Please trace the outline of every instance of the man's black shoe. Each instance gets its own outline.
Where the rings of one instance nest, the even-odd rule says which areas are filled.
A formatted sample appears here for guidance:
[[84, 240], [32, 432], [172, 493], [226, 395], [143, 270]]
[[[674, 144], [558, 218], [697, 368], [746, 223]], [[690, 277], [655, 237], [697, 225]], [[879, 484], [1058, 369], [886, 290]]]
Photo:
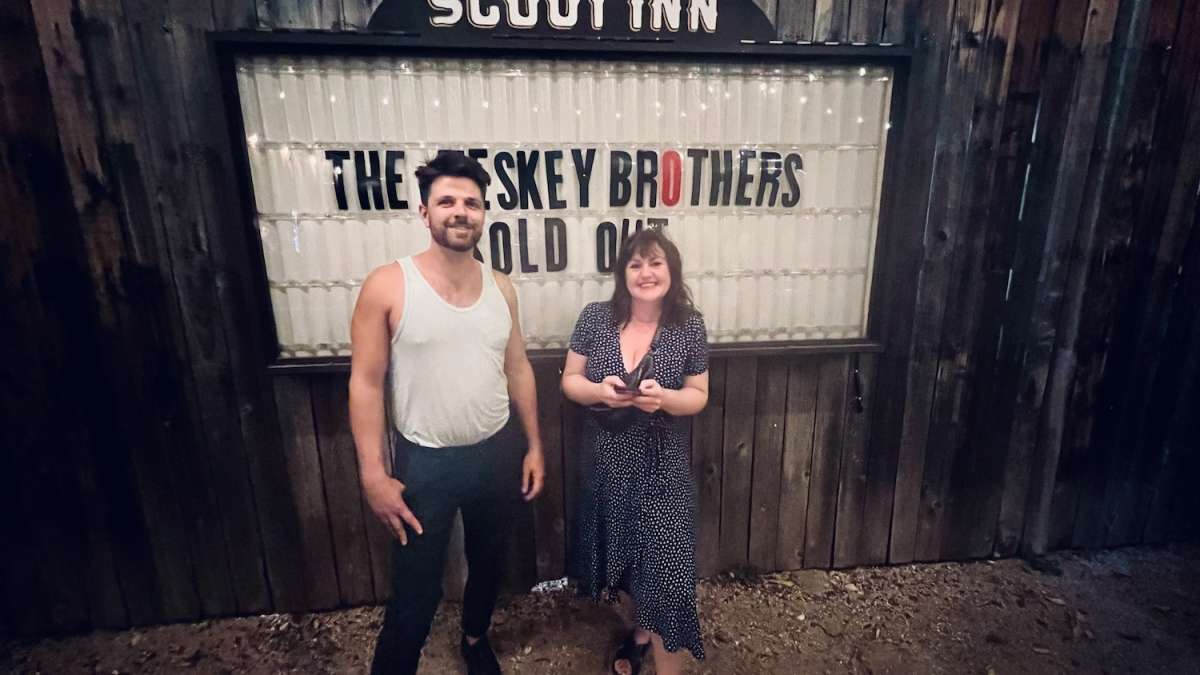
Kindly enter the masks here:
[[467, 666], [468, 675], [498, 675], [502, 674], [497, 658], [489, 643], [486, 635], [480, 637], [474, 645], [468, 643], [465, 635], [461, 638], [460, 651]]

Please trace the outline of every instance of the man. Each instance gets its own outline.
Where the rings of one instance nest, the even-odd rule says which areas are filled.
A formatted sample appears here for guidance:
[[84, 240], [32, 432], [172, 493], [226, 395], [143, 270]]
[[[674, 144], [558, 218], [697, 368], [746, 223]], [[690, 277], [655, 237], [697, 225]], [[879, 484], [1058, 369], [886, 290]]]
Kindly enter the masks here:
[[[454, 513], [462, 511], [469, 574], [464, 597], [461, 650], [471, 675], [501, 672], [486, 636], [496, 598], [500, 558], [508, 512], [518, 487], [527, 502], [542, 490], [544, 463], [537, 423], [535, 382], [518, 322], [517, 297], [511, 281], [472, 257], [483, 230], [485, 190], [491, 179], [476, 161], [460, 152], [443, 152], [416, 172], [422, 197], [419, 212], [433, 239], [425, 252], [376, 268], [365, 280], [352, 317], [352, 362], [349, 405], [363, 488], [372, 511], [396, 536], [393, 557], [393, 591], [377, 643], [372, 671], [376, 673], [414, 673], [441, 595], [441, 580]], [[515, 463], [506, 463], [515, 433], [509, 433], [509, 400], [515, 407], [528, 444], [518, 479]], [[387, 471], [384, 454], [388, 435], [385, 399], [397, 434], [398, 458], [407, 457], [407, 466]]]

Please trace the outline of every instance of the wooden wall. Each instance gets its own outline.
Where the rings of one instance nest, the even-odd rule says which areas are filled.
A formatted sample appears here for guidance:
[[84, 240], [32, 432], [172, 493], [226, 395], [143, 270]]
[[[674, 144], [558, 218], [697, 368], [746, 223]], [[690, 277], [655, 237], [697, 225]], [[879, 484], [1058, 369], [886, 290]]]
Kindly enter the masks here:
[[[1063, 547], [1158, 542], [1196, 535], [1200, 509], [1196, 411], [1200, 324], [1192, 299], [1200, 292], [1197, 193], [1200, 170], [1200, 3], [1182, 0], [759, 0], [785, 40], [908, 44], [913, 50], [906, 107], [897, 113], [880, 248], [889, 259], [874, 287], [874, 330], [883, 352], [715, 357], [712, 404], [692, 424], [693, 461], [699, 490], [701, 571], [844, 566], [1006, 555]], [[0, 211], [4, 216], [1, 331], [9, 348], [0, 370], [1, 632], [28, 634], [373, 603], [387, 597], [387, 541], [362, 504], [345, 416], [345, 374], [270, 376], [254, 277], [221, 94], [206, 36], [210, 30], [359, 29], [369, 18], [372, 0], [199, 0], [28, 0], [0, 5]], [[550, 472], [547, 495], [520, 516], [508, 560], [510, 589], [562, 575], [579, 411], [556, 395], [556, 362], [537, 365]], [[452, 565], [446, 584], [461, 584], [461, 566]]]

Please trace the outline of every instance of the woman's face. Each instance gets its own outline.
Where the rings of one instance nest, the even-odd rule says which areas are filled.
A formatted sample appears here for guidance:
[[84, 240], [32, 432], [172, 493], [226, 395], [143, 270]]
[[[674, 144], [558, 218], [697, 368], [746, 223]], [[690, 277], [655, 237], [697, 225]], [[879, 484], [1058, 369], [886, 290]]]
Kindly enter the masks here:
[[665, 296], [671, 285], [671, 278], [666, 258], [660, 247], [654, 246], [644, 255], [636, 253], [631, 257], [625, 271], [625, 276], [627, 287], [631, 296], [635, 300], [646, 302], [660, 302]]

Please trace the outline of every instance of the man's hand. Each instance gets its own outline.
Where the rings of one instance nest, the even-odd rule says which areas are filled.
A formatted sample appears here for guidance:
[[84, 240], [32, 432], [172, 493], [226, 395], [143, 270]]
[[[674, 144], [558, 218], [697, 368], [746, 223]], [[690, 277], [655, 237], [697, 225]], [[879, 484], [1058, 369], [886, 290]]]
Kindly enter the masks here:
[[392, 532], [400, 541], [402, 545], [407, 545], [408, 537], [405, 527], [405, 522], [418, 535], [423, 534], [423, 529], [419, 521], [406, 504], [402, 496], [405, 487], [403, 483], [387, 475], [376, 479], [364, 480], [363, 485], [369, 506], [375, 514]]
[[662, 399], [665, 392], [664, 388], [654, 379], [648, 379], [642, 381], [639, 386], [639, 395], [633, 399], [633, 405], [644, 412], [651, 413], [657, 412], [662, 406]]
[[541, 448], [529, 448], [523, 459], [522, 472], [522, 493], [524, 501], [531, 501], [539, 495], [543, 488], [545, 472], [544, 463], [544, 455]]
[[600, 402], [611, 408], [621, 408], [633, 405], [634, 399], [634, 395], [627, 393], [622, 393], [619, 389], [624, 389], [625, 383], [620, 377], [613, 375], [605, 377], [603, 381], [599, 383], [600, 391]]

